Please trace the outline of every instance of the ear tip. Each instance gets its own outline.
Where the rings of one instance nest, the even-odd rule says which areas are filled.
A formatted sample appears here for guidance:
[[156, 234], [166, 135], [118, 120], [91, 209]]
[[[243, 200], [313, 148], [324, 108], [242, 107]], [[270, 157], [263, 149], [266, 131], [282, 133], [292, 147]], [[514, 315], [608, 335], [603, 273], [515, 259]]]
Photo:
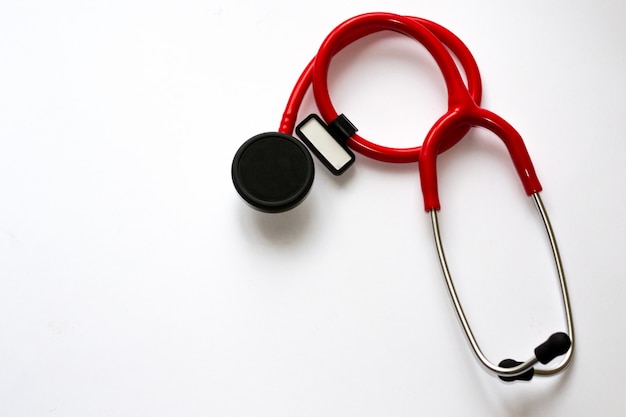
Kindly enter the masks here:
[[[513, 376], [509, 376], [497, 375], [500, 379], [506, 382], [525, 381], [529, 381], [533, 379], [534, 373], [534, 368], [531, 368], [521, 374]], [[505, 368], [512, 368], [522, 364], [522, 362], [519, 362], [512, 359], [503, 359], [499, 364], [500, 367]]]
[[563, 332], [558, 332], [553, 334], [543, 343], [535, 349], [535, 357], [543, 364], [547, 364], [555, 358], [566, 353], [570, 349], [572, 345], [571, 339], [569, 335]]

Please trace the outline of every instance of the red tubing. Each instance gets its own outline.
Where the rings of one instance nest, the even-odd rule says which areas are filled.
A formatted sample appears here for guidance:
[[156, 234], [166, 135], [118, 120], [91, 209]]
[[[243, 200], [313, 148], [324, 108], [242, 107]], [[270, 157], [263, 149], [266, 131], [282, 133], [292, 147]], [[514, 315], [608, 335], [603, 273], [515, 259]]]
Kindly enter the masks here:
[[[371, 158], [387, 162], [405, 163], [418, 161], [425, 207], [427, 211], [440, 209], [436, 172], [436, 159], [438, 154], [448, 149], [459, 141], [473, 125], [483, 127], [498, 135], [506, 146], [527, 194], [531, 195], [542, 189], [521, 136], [512, 126], [499, 116], [480, 107], [482, 88], [479, 70], [473, 57], [461, 40], [442, 26], [424, 19], [385, 13], [369, 13], [352, 18], [337, 26], [322, 43], [317, 55], [304, 70], [296, 84], [286, 107], [279, 131], [292, 136], [299, 108], [308, 89], [312, 85], [317, 106], [323, 119], [328, 123], [332, 122], [338, 115], [331, 101], [328, 89], [328, 71], [332, 58], [341, 50], [362, 37], [385, 30], [401, 33], [421, 43], [434, 58], [442, 73], [448, 92], [448, 111], [433, 126], [427, 135], [423, 145], [411, 148], [392, 148], [373, 143], [356, 134], [348, 140], [348, 145], [357, 151]], [[468, 79], [466, 87], [450, 52], [457, 57]]]
[[531, 195], [543, 189], [538, 178], [524, 142], [519, 133], [505, 120], [492, 112], [474, 105], [475, 106], [459, 106], [449, 111], [436, 122], [427, 135], [419, 159], [419, 167], [421, 186], [424, 199], [424, 207], [426, 211], [439, 210], [440, 206], [438, 191], [436, 165], [437, 156], [445, 141], [446, 136], [464, 126], [478, 126], [488, 129], [498, 136], [506, 146], [527, 195]]
[[[295, 126], [299, 108], [309, 87], [313, 86], [317, 106], [323, 119], [328, 123], [332, 122], [338, 114], [331, 102], [327, 82], [327, 76], [331, 58], [344, 48], [359, 39], [374, 33], [386, 30], [397, 32], [413, 38], [424, 45], [433, 56], [442, 71], [449, 93], [449, 105], [472, 102], [480, 104], [482, 93], [482, 86], [478, 67], [471, 53], [462, 41], [447, 29], [433, 22], [420, 18], [403, 16], [387, 13], [368, 13], [350, 19], [341, 24], [330, 33], [320, 48], [317, 55], [303, 71], [293, 90], [283, 115], [279, 131], [291, 135]], [[393, 148], [375, 144], [356, 134], [347, 142], [350, 147], [371, 158], [387, 162], [418, 162], [421, 147], [405, 148]], [[454, 145], [467, 133], [469, 127], [465, 126], [450, 132], [440, 150], [442, 152]], [[446, 47], [457, 57], [466, 75], [468, 82], [467, 89], [463, 83], [460, 73]]]

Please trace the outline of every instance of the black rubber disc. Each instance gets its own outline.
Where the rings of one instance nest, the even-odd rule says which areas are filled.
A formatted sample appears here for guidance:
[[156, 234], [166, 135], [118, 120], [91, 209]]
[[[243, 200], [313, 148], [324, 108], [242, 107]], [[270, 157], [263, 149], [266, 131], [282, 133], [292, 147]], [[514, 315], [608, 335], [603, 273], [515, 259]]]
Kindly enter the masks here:
[[311, 155], [305, 146], [294, 138], [286, 134], [271, 132], [255, 136], [244, 143], [239, 149], [234, 158], [232, 166], [232, 177], [235, 188], [242, 198], [256, 209], [267, 212], [280, 212], [288, 210], [299, 204], [308, 194], [314, 178], [314, 167]]

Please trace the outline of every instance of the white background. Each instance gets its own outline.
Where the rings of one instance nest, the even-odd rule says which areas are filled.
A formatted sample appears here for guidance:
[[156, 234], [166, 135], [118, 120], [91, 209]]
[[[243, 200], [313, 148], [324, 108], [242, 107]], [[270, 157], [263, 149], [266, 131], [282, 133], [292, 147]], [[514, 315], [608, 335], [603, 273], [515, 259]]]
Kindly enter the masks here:
[[[626, 347], [624, 266], [626, 223], [624, 114], [626, 107], [626, 7], [622, 1], [322, 1], [303, 3], [281, 1], [3, 1], [0, 5], [0, 416], [70, 416], [622, 416], [626, 408]], [[261, 214], [246, 206], [231, 186], [231, 159], [242, 142], [260, 132], [276, 130], [291, 87], [330, 29], [358, 13], [381, 10], [429, 18], [449, 28], [468, 44], [482, 70], [485, 106], [503, 116], [522, 133], [544, 187], [543, 197], [557, 234], [568, 278], [578, 343], [573, 364], [562, 376], [506, 385], [482, 369], [469, 349], [446, 293], [431, 237], [429, 217], [423, 212], [417, 165], [389, 165], [358, 156], [356, 165], [340, 179], [332, 176], [318, 163], [313, 191], [299, 208], [280, 215]], [[541, 224], [530, 199], [525, 196], [502, 144], [491, 134], [476, 130], [439, 160], [442, 233], [460, 295], [485, 353], [495, 362], [507, 357], [523, 360], [552, 332], [565, 329], [554, 270]], [[355, 123], [364, 137], [387, 146], [416, 146], [446, 107], [445, 87], [434, 63], [418, 43], [392, 33], [365, 39], [340, 54], [331, 64], [330, 87], [335, 106]], [[300, 117], [316, 110], [309, 94]]]

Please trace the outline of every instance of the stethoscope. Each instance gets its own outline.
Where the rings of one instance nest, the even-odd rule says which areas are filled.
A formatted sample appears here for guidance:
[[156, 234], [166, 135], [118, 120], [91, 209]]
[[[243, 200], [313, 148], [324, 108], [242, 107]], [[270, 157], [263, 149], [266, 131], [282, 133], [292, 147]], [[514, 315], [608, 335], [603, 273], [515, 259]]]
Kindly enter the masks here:
[[[314, 59], [309, 63], [296, 83], [283, 115], [279, 131], [260, 134], [246, 141], [238, 150], [232, 163], [232, 178], [236, 189], [243, 199], [256, 209], [267, 212], [282, 212], [297, 206], [309, 192], [314, 176], [314, 167], [309, 148], [334, 175], [341, 175], [355, 162], [355, 156], [351, 149], [376, 160], [399, 163], [418, 162], [425, 209], [430, 215], [436, 247], [444, 278], [456, 312], [469, 343], [482, 365], [505, 381], [531, 380], [534, 375], [554, 375], [565, 369], [571, 361], [574, 344], [574, 329], [567, 287], [560, 254], [551, 224], [539, 194], [542, 189], [521, 136], [507, 121], [480, 106], [482, 90], [480, 74], [473, 56], [461, 40], [444, 27], [424, 19], [387, 13], [368, 13], [351, 18], [338, 26], [327, 36]], [[496, 365], [484, 355], [471, 329], [451, 277], [442, 242], [437, 213], [440, 208], [437, 180], [437, 155], [455, 145], [474, 126], [486, 128], [500, 138], [506, 146], [527, 195], [532, 197], [545, 227], [551, 247], [559, 281], [567, 331], [554, 333], [534, 350], [534, 354], [523, 363], [507, 358]], [[369, 141], [358, 135], [356, 127], [343, 115], [338, 114], [330, 100], [327, 75], [332, 57], [351, 43], [365, 36], [384, 30], [397, 32], [419, 41], [434, 58], [443, 75], [448, 93], [448, 110], [430, 129], [421, 147], [405, 148], [394, 148], [382, 146]], [[321, 117], [312, 114], [296, 125], [297, 114], [307, 90], [311, 85]], [[561, 355], [565, 355], [558, 365], [547, 368], [534, 368], [539, 363], [546, 365]], [[451, 53], [457, 58], [467, 77], [466, 86]], [[292, 136], [294, 129], [302, 142]]]

